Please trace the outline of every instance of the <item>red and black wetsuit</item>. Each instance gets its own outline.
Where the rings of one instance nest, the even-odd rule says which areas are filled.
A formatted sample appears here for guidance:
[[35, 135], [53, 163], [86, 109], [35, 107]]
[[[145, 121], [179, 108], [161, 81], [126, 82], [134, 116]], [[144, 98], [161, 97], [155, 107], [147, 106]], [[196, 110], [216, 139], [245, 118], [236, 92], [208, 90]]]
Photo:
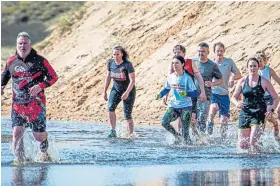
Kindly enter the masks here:
[[[27, 123], [31, 124], [33, 131], [38, 132], [44, 132], [46, 127], [46, 99], [44, 93], [44, 89], [50, 86], [56, 82], [58, 78], [54, 70], [46, 59], [38, 54], [33, 48], [30, 53], [25, 60], [21, 59], [19, 55], [15, 55], [11, 57], [7, 62], [3, 72], [1, 76], [1, 86], [5, 86], [12, 77], [12, 88], [13, 92], [12, 103], [12, 120], [13, 126], [22, 126]], [[39, 85], [43, 90], [35, 97], [30, 96], [29, 89], [35, 85]]]

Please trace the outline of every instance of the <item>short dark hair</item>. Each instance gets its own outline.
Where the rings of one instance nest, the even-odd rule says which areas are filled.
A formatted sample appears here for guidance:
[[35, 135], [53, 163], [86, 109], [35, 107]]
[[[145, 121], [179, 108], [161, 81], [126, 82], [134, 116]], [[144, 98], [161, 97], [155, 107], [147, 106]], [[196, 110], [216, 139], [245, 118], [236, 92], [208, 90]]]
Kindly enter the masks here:
[[184, 46], [183, 45], [179, 45], [179, 44], [175, 46], [174, 45], [173, 52], [174, 53], [175, 53], [175, 49], [178, 48], [185, 54], [186, 52], [186, 50]]
[[185, 59], [181, 56], [176, 55], [172, 58], [174, 59], [178, 59], [183, 65], [185, 63]]
[[252, 57], [248, 59], [247, 64], [247, 68], [249, 64], [249, 61], [253, 60], [253, 61], [257, 62], [258, 66], [259, 66], [260, 63], [258, 59], [254, 57]]
[[122, 52], [123, 56], [122, 55], [122, 60], [127, 60], [129, 57], [129, 55], [127, 51], [121, 46], [116, 46], [112, 49], [114, 50], [118, 50]]
[[199, 43], [198, 47], [204, 47], [209, 49], [209, 45], [205, 42], [200, 42], [202, 43]]
[[215, 54], [215, 50], [216, 46], [219, 46], [223, 48], [225, 52], [225, 47], [223, 43], [219, 42], [217, 43], [215, 43], [213, 47], [213, 51]]

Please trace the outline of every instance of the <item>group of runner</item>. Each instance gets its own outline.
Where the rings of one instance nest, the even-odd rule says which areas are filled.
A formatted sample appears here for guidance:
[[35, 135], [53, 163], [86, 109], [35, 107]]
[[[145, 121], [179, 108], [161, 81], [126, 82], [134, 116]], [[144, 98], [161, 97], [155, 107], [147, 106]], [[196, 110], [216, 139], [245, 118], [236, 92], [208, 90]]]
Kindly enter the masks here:
[[[232, 59], [224, 57], [225, 47], [223, 43], [219, 42], [214, 44], [213, 49], [215, 56], [213, 60], [207, 58], [210, 52], [209, 45], [203, 41], [197, 48], [197, 58], [189, 59], [185, 57], [186, 51], [185, 47], [181, 45], [176, 45], [173, 49], [174, 56], [168, 70], [167, 79], [163, 90], [156, 94], [156, 100], [163, 98], [163, 102], [166, 104], [168, 100], [168, 95], [171, 91], [171, 96], [167, 110], [162, 119], [162, 126], [168, 131], [174, 135], [177, 141], [182, 136], [186, 144], [191, 144], [189, 130], [190, 126], [195, 132], [213, 134], [214, 122], [214, 118], [218, 111], [220, 120], [220, 131], [222, 139], [226, 138], [230, 113], [230, 105], [229, 88], [233, 87], [236, 81], [238, 81], [234, 92], [231, 99], [235, 106], [240, 109], [239, 124], [239, 146], [244, 149], [249, 149], [254, 152], [257, 148], [257, 143], [265, 127], [265, 118], [273, 124], [275, 139], [279, 140], [279, 133], [278, 122], [273, 116], [273, 112], [277, 109], [278, 117], [280, 120], [280, 114], [279, 98], [270, 81], [271, 77], [280, 85], [280, 79], [273, 69], [269, 68], [266, 64], [267, 58], [263, 52], [257, 52], [255, 56], [247, 61], [248, 76], [242, 77], [240, 72], [235, 63]], [[107, 66], [107, 76], [104, 91], [104, 97], [107, 101], [107, 90], [111, 80], [115, 80], [108, 100], [109, 115], [109, 119], [111, 126], [111, 130], [108, 137], [116, 137], [116, 120], [115, 109], [121, 100], [123, 100], [125, 119], [127, 121], [130, 135], [133, 134], [133, 121], [131, 115], [133, 106], [135, 99], [135, 72], [132, 64], [128, 59], [128, 55], [122, 46], [118, 46], [113, 49], [114, 59], [109, 60]], [[175, 129], [170, 123], [177, 120], [178, 130]], [[239, 100], [242, 93], [244, 100]]]
[[[263, 52], [257, 52], [255, 57], [251, 58], [247, 61], [247, 68], [249, 75], [243, 77], [232, 59], [224, 57], [225, 47], [222, 43], [215, 43], [213, 49], [216, 57], [212, 60], [208, 59], [209, 47], [207, 43], [203, 42], [198, 45], [197, 52], [198, 56], [194, 59], [185, 58], [186, 50], [183, 45], [176, 45], [173, 49], [174, 56], [168, 70], [168, 76], [163, 90], [156, 95], [156, 99], [163, 98], [165, 104], [168, 100], [168, 95], [171, 91], [171, 96], [167, 110], [162, 119], [162, 126], [178, 139], [182, 136], [186, 144], [192, 144], [189, 133], [190, 126], [196, 132], [212, 134], [214, 125], [214, 117], [219, 110], [222, 138], [226, 138], [228, 122], [230, 115], [230, 108], [229, 87], [233, 87], [235, 81], [239, 79], [231, 100], [237, 108], [241, 109], [239, 119], [239, 143], [241, 148], [256, 150], [258, 140], [263, 132], [265, 118], [273, 123], [275, 139], [279, 139], [278, 121], [272, 116], [277, 107], [278, 118], [280, 119], [280, 111], [279, 98], [270, 81], [271, 77], [280, 85], [280, 79], [273, 69], [266, 65], [267, 58]], [[46, 130], [46, 99], [43, 90], [54, 84], [58, 78], [54, 70], [46, 59], [38, 54], [31, 46], [31, 39], [28, 33], [22, 32], [17, 35], [17, 45], [16, 54], [9, 58], [1, 76], [1, 96], [4, 92], [4, 88], [12, 77], [12, 88], [13, 92], [12, 107], [13, 149], [15, 156], [15, 160], [20, 162], [25, 161], [23, 142], [24, 129], [31, 126], [35, 139], [40, 143], [40, 152], [47, 154], [48, 146], [48, 138]], [[107, 62], [107, 74], [104, 89], [104, 98], [108, 103], [108, 111], [111, 128], [108, 138], [117, 137], [116, 128], [116, 117], [115, 110], [120, 102], [123, 101], [123, 109], [129, 135], [134, 135], [134, 123], [132, 117], [132, 111], [136, 96], [135, 79], [135, 71], [133, 65], [128, 59], [128, 52], [121, 46], [117, 46], [112, 49], [114, 57]], [[176, 131], [170, 123], [176, 120], [180, 130]], [[107, 90], [113, 78], [113, 84], [108, 100]], [[241, 93], [244, 98], [240, 101]]]

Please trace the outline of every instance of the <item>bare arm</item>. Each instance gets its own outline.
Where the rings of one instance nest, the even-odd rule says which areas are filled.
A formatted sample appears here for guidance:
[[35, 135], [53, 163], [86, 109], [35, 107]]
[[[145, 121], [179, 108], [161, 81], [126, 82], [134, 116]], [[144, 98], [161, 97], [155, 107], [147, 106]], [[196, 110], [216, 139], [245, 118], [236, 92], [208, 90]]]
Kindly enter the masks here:
[[280, 78], [272, 68], [270, 68], [270, 73], [272, 77], [278, 84], [279, 86], [280, 84]]
[[135, 84], [135, 72], [131, 73], [129, 73], [129, 76], [130, 82], [127, 89], [123, 94], [122, 97], [121, 95], [122, 100], [126, 100], [127, 99], [130, 92], [133, 88]]
[[210, 87], [216, 86], [220, 85], [224, 83], [224, 80], [222, 74], [219, 69], [218, 65], [216, 63], [213, 67], [212, 76], [213, 77], [215, 78], [215, 82], [209, 81], [205, 81], [205, 86]]
[[127, 94], [131, 93], [130, 92], [133, 88], [135, 84], [135, 72], [131, 73], [129, 75], [130, 82], [126, 91]]
[[192, 66], [194, 74], [194, 75], [197, 79], [199, 83], [199, 88], [200, 86], [201, 93], [205, 95], [204, 82], [202, 76], [197, 67], [195, 63], [193, 61]]
[[107, 101], [108, 100], [107, 95], [107, 90], [110, 84], [111, 80], [110, 71], [107, 71], [107, 75], [105, 80], [104, 93], [104, 100]]
[[104, 92], [106, 92], [109, 86], [111, 81], [110, 72], [111, 71], [107, 71], [107, 75], [105, 81]]
[[229, 79], [228, 85], [231, 89], [234, 85], [234, 81], [240, 79], [242, 77], [240, 72], [238, 68], [236, 72], [233, 72], [233, 74]]
[[233, 73], [233, 74], [230, 78], [230, 80], [235, 81], [233, 80], [238, 80], [242, 77], [240, 71], [238, 70], [237, 72]]
[[212, 86], [217, 86], [223, 83], [224, 81], [224, 79], [222, 78], [220, 79], [219, 79], [216, 81], [215, 82], [211, 82], [211, 86], [214, 87]]
[[237, 84], [234, 92], [232, 96], [231, 100], [236, 107], [241, 108], [243, 107], [243, 104], [240, 102], [239, 101], [240, 96], [242, 89], [242, 85], [244, 81], [245, 78], [243, 78], [239, 80]]
[[273, 105], [269, 108], [276, 109], [277, 106], [279, 102], [279, 99], [277, 94], [274, 88], [270, 82], [264, 78], [262, 77], [261, 81], [262, 83], [263, 88], [268, 91], [271, 96], [273, 100]]

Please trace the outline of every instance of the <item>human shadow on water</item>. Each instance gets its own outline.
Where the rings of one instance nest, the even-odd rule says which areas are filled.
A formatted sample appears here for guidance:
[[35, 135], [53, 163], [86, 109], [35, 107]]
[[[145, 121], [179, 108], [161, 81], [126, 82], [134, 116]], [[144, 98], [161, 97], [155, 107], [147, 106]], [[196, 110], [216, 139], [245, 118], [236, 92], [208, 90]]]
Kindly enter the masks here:
[[280, 185], [280, 171], [279, 167], [274, 169], [243, 169], [239, 170], [217, 171], [198, 171], [190, 172], [190, 171], [179, 173], [175, 179], [175, 185], [222, 185], [226, 186], [231, 185], [238, 186], [238, 185], [242, 186], [261, 185]]
[[174, 185], [213, 185], [223, 185], [227, 186], [229, 182], [228, 173], [228, 171], [196, 171], [192, 172], [188, 171], [189, 172], [185, 172], [179, 173], [177, 177], [175, 182], [176, 184]]
[[277, 169], [257, 169], [239, 170], [237, 171], [238, 175], [237, 178], [239, 181], [239, 185], [249, 186], [252, 185], [279, 185], [280, 183], [280, 172], [279, 168]]
[[30, 185], [34, 186], [41, 185], [47, 185], [47, 178], [49, 166], [41, 166], [32, 167], [26, 166], [17, 166], [13, 167], [12, 172], [12, 185]]

